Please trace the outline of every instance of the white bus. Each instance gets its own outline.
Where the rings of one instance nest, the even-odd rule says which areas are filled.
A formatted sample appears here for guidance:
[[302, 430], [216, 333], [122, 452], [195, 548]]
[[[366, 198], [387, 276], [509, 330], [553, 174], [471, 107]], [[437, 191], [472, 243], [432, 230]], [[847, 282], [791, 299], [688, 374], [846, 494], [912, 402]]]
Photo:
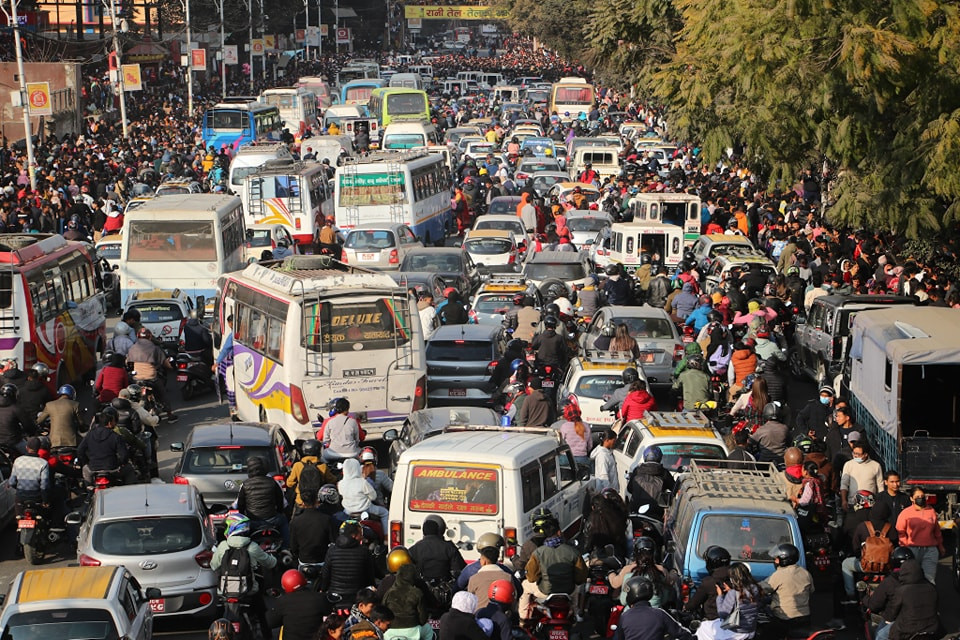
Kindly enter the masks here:
[[222, 296], [218, 310], [220, 326], [225, 327], [225, 319], [232, 313], [234, 349], [233, 381], [240, 419], [281, 424], [291, 441], [311, 439], [326, 416], [326, 405], [338, 396], [350, 400], [351, 412], [357, 414], [368, 436], [379, 436], [390, 427], [399, 428], [410, 413], [425, 407], [426, 373], [423, 339], [415, 300], [387, 274], [348, 266], [324, 256], [292, 256], [277, 264], [252, 264], [243, 271], [220, 278]]
[[662, 193], [639, 193], [634, 195], [628, 203], [634, 222], [659, 222], [677, 226], [683, 229], [684, 247], [691, 247], [699, 238], [701, 224], [700, 217], [700, 209], [701, 203], [699, 197], [695, 194], [664, 192]]
[[346, 159], [336, 172], [335, 201], [336, 220], [338, 228], [349, 229], [361, 223], [378, 222], [394, 222], [408, 225], [425, 245], [442, 242], [453, 222], [450, 206], [450, 172], [443, 157], [427, 153], [424, 149], [406, 152], [376, 152], [363, 157]]
[[121, 255], [117, 263], [123, 297], [128, 298], [136, 291], [179, 288], [193, 297], [202, 296], [209, 299], [216, 295], [218, 276], [241, 269], [244, 265], [245, 228], [241, 200], [235, 196], [212, 194], [169, 195], [148, 201], [125, 217], [122, 233]]
[[303, 88], [293, 87], [286, 88], [275, 88], [264, 90], [259, 97], [259, 102], [277, 107], [284, 127], [299, 141], [310, 128], [318, 124], [317, 99], [314, 93]]
[[332, 193], [323, 165], [315, 162], [286, 163], [282, 162], [268, 162], [260, 170], [245, 177], [243, 204], [248, 224], [282, 224], [298, 244], [312, 245], [315, 234], [325, 217], [334, 214]]

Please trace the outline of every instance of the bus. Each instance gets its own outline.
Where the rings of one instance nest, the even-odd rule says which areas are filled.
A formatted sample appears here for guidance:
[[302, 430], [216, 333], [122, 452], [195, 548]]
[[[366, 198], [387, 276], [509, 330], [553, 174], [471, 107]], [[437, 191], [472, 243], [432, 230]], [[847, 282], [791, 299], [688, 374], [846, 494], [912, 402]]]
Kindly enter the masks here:
[[405, 88], [384, 88], [372, 90], [367, 106], [367, 110], [370, 116], [377, 118], [382, 129], [386, 127], [395, 119], [421, 121], [425, 123], [430, 123], [430, 106], [428, 97], [425, 91]]
[[298, 244], [309, 245], [303, 249], [312, 249], [315, 234], [326, 217], [334, 214], [332, 194], [323, 165], [315, 162], [291, 162], [267, 162], [260, 170], [245, 176], [243, 204], [248, 224], [282, 224]]
[[331, 93], [331, 87], [322, 77], [310, 76], [299, 77], [299, 79], [296, 86], [313, 92], [316, 97], [317, 109], [321, 111], [330, 107], [333, 103], [334, 97]]
[[299, 88], [271, 88], [263, 91], [258, 98], [260, 103], [277, 107], [282, 121], [282, 127], [288, 130], [298, 142], [305, 133], [318, 124], [317, 100], [314, 92]]
[[371, 153], [362, 157], [345, 159], [344, 164], [338, 168], [335, 178], [335, 209], [337, 226], [342, 229], [350, 229], [361, 223], [376, 222], [392, 222], [407, 224], [425, 245], [442, 242], [453, 222], [450, 206], [451, 174], [442, 155], [429, 154], [426, 150], [409, 151], [384, 151]]
[[68, 241], [58, 234], [1, 234], [0, 239], [0, 359], [15, 358], [23, 371], [39, 363], [45, 364], [52, 372], [49, 383], [52, 392], [62, 384], [79, 383], [85, 377], [92, 377], [106, 343], [106, 303], [104, 291], [108, 279], [116, 278], [113, 273], [103, 271], [91, 245], [83, 242]]
[[206, 147], [219, 150], [223, 144], [235, 150], [248, 143], [267, 141], [281, 141], [282, 120], [279, 110], [276, 106], [265, 105], [257, 102], [247, 103], [219, 103], [205, 111], [202, 123], [202, 138]]
[[683, 231], [683, 242], [685, 247], [690, 247], [699, 239], [701, 226], [700, 215], [701, 202], [696, 194], [660, 192], [662, 193], [637, 193], [630, 200], [628, 206], [633, 215], [633, 222], [660, 222], [680, 227]]
[[577, 118], [580, 113], [589, 114], [595, 105], [595, 88], [584, 79], [576, 77], [564, 77], [558, 82], [552, 85], [550, 95], [549, 110], [551, 114], [557, 113], [561, 121], [569, 121]]
[[380, 69], [378, 64], [374, 62], [352, 62], [343, 66], [337, 74], [337, 86], [342, 87], [352, 80], [363, 79], [380, 79]]
[[326, 406], [336, 397], [346, 397], [370, 437], [379, 436], [388, 428], [399, 428], [410, 413], [426, 406], [426, 372], [423, 341], [416, 301], [387, 274], [349, 266], [326, 256], [291, 256], [278, 263], [249, 265], [241, 272], [223, 276], [218, 283], [222, 293], [216, 312], [222, 332], [226, 318], [233, 314], [234, 362], [232, 372], [239, 419], [280, 424], [292, 443], [312, 439], [327, 414]]
[[341, 87], [340, 103], [346, 105], [355, 105], [363, 107], [367, 106], [372, 91], [384, 87], [384, 81], [380, 79], [357, 79], [349, 82]]
[[245, 226], [241, 200], [236, 196], [217, 194], [190, 194], [154, 198], [124, 218], [122, 233], [121, 255], [117, 263], [122, 293], [128, 299], [136, 291], [178, 288], [193, 297], [201, 296], [211, 300], [216, 294], [217, 278], [223, 274], [242, 269], [244, 265]]

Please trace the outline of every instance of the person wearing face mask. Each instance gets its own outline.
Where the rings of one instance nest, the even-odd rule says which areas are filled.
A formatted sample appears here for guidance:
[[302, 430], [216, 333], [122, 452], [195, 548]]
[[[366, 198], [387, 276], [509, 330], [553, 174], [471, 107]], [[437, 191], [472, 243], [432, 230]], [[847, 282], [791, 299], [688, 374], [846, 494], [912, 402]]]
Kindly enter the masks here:
[[900, 544], [909, 548], [922, 568], [924, 576], [930, 583], [935, 584], [936, 569], [939, 558], [946, 552], [936, 510], [927, 504], [926, 496], [922, 487], [915, 487], [911, 493], [911, 506], [903, 510], [898, 517], [896, 527]]
[[797, 414], [795, 425], [797, 433], [806, 435], [815, 440], [823, 440], [827, 431], [834, 401], [834, 391], [832, 387], [825, 385], [819, 389], [819, 397], [808, 402]]
[[844, 465], [841, 472], [840, 487], [841, 504], [844, 511], [849, 510], [848, 497], [860, 491], [867, 491], [876, 496], [884, 489], [882, 467], [877, 461], [871, 460], [863, 444], [858, 441], [851, 446], [853, 458]]

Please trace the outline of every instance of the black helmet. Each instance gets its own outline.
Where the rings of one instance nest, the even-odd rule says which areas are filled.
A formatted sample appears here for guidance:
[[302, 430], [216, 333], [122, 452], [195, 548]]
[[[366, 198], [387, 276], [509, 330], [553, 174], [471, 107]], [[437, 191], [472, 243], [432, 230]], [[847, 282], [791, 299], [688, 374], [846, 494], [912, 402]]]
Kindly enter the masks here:
[[696, 260], [695, 255], [692, 250], [688, 249], [683, 253], [683, 260], [684, 260], [691, 264], [695, 264]]
[[707, 316], [708, 322], [722, 322], [723, 316], [719, 311], [713, 310], [708, 312]]
[[697, 354], [690, 356], [687, 360], [687, 364], [688, 368], [703, 371], [705, 370], [705, 362], [702, 355]]
[[554, 536], [559, 530], [559, 523], [556, 517], [547, 509], [542, 509], [532, 516], [532, 527], [535, 534], [547, 536]]
[[619, 275], [620, 271], [619, 265], [615, 264], [610, 264], [606, 266], [605, 271], [606, 275], [610, 276], [615, 275]]
[[622, 373], [622, 380], [625, 385], [629, 385], [638, 380], [639, 378], [639, 373], [637, 369], [633, 367], [627, 367]]
[[549, 315], [544, 319], [544, 324], [546, 328], [551, 329], [555, 329], [558, 324], [557, 316]]
[[907, 560], [915, 559], [915, 555], [909, 547], [902, 546], [897, 548], [891, 553], [890, 560], [890, 565], [892, 569], [899, 569], [902, 564]]
[[651, 538], [647, 536], [643, 536], [636, 539], [633, 546], [634, 555], [637, 556], [645, 552], [655, 556], [657, 549], [655, 541]]
[[710, 572], [720, 567], [729, 566], [731, 559], [729, 552], [723, 547], [716, 545], [711, 545], [705, 550], [704, 557], [707, 570]]
[[639, 602], [644, 601], [648, 601], [652, 598], [654, 591], [653, 583], [649, 579], [642, 577], [633, 577], [627, 581], [625, 586], [626, 590], [626, 602], [629, 607]]
[[111, 406], [119, 411], [130, 411], [132, 407], [131, 406], [129, 399], [125, 398], [118, 397], [111, 400], [110, 405]]
[[782, 406], [779, 402], [769, 402], [764, 407], [762, 413], [762, 418], [764, 422], [772, 420], [777, 420], [778, 422], [781, 418]]
[[143, 394], [143, 387], [138, 384], [130, 384], [126, 389], [128, 392], [130, 397], [129, 399], [133, 402], [140, 402], [142, 398]]
[[640, 259], [641, 264], [645, 265], [651, 263], [651, 257], [648, 253], [645, 253], [641, 254]]
[[560, 307], [555, 303], [550, 303], [544, 306], [544, 315], [558, 317], [560, 316]]
[[3, 398], [13, 403], [17, 402], [19, 394], [18, 388], [12, 383], [8, 383], [0, 387], [0, 398]]
[[105, 426], [111, 422], [117, 422], [119, 418], [119, 415], [116, 409], [112, 406], [109, 405], [102, 408], [99, 415], [99, 423], [103, 426]]
[[774, 547], [770, 552], [770, 556], [775, 560], [779, 561], [779, 566], [784, 567], [790, 566], [796, 564], [800, 559], [800, 553], [797, 547], [789, 543], [783, 543]]
[[266, 468], [263, 458], [256, 456], [251, 456], [246, 459], [246, 469], [249, 476], [264, 475]]
[[321, 446], [318, 440], [314, 439], [310, 439], [303, 442], [301, 446], [301, 452], [304, 457], [311, 456], [319, 456], [321, 452]]
[[506, 349], [508, 351], [522, 351], [525, 346], [525, 341], [518, 338], [513, 338], [507, 342]]

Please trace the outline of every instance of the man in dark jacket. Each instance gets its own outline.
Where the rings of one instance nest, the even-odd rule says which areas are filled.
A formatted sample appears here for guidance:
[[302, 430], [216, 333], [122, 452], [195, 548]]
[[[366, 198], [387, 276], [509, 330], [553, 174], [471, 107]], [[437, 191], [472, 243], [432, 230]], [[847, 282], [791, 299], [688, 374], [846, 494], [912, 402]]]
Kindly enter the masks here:
[[902, 564], [899, 577], [900, 587], [895, 591], [891, 600], [888, 613], [884, 615], [894, 622], [878, 632], [875, 640], [907, 640], [919, 634], [939, 634], [940, 626], [938, 612], [938, 596], [936, 588], [925, 579], [920, 564], [915, 560], [907, 560]]
[[873, 508], [875, 514], [886, 522], [891, 524], [891, 537], [896, 546], [899, 535], [896, 529], [896, 522], [899, 515], [903, 510], [911, 505], [910, 497], [901, 490], [901, 479], [899, 473], [894, 470], [887, 470], [884, 476], [885, 490], [876, 495], [876, 502]]
[[542, 381], [535, 377], [529, 381], [530, 392], [524, 400], [517, 418], [517, 425], [524, 426], [540, 427], [550, 425], [553, 418], [553, 405], [548, 398], [542, 391]]
[[696, 612], [703, 606], [703, 619], [712, 620], [718, 617], [716, 598], [717, 586], [729, 581], [729, 572], [730, 554], [724, 549], [716, 545], [706, 548], [705, 557], [707, 567], [710, 572], [708, 576], [704, 577], [699, 587], [684, 605], [683, 610], [687, 612]]
[[477, 605], [477, 598], [469, 592], [462, 591], [455, 594], [452, 601], [451, 609], [440, 618], [439, 637], [445, 640], [490, 640], [480, 626], [475, 616]]
[[341, 596], [343, 602], [353, 602], [359, 590], [374, 584], [378, 576], [374, 560], [368, 548], [362, 544], [363, 539], [362, 530], [359, 524], [354, 522], [346, 522], [342, 526], [334, 545], [328, 550], [320, 578], [320, 591], [332, 592]]
[[534, 337], [531, 346], [536, 353], [536, 361], [538, 365], [547, 365], [561, 368], [565, 368], [570, 359], [565, 338], [556, 332], [557, 318], [549, 315], [544, 321], [545, 330]]
[[25, 453], [25, 435], [34, 435], [29, 429], [29, 424], [24, 417], [22, 409], [18, 402], [19, 394], [14, 384], [0, 386], [0, 445], [12, 449], [17, 449], [21, 453]]
[[665, 637], [680, 640], [692, 640], [692, 634], [662, 609], [649, 606], [654, 590], [652, 583], [645, 578], [634, 577], [624, 587], [628, 589], [627, 600], [628, 608], [624, 610], [614, 636], [614, 640], [660, 640]]
[[869, 597], [866, 602], [866, 608], [883, 620], [874, 633], [874, 638], [884, 626], [889, 626], [892, 619], [888, 608], [892, 602], [894, 593], [900, 588], [899, 574], [903, 563], [914, 558], [912, 551], [906, 547], [901, 547], [894, 550], [890, 560], [890, 571]]
[[330, 542], [333, 536], [333, 522], [330, 516], [318, 510], [316, 505], [317, 495], [309, 494], [302, 496], [303, 504], [302, 511], [290, 523], [291, 551], [301, 563], [310, 564], [318, 564], [324, 562]]
[[649, 509], [645, 514], [650, 517], [659, 520], [663, 518], [664, 509], [659, 504], [660, 498], [664, 491], [674, 489], [674, 479], [672, 475], [662, 464], [662, 450], [656, 445], [647, 448], [643, 454], [643, 462], [634, 469], [628, 481], [627, 492], [629, 496], [629, 509], [631, 513], [635, 513], [644, 505], [649, 505]]
[[248, 477], [241, 486], [237, 500], [237, 509], [251, 520], [251, 530], [254, 531], [265, 523], [278, 528], [283, 538], [285, 546], [289, 547], [290, 541], [289, 525], [284, 514], [285, 503], [283, 492], [279, 485], [273, 478], [268, 476], [266, 466], [262, 458], [255, 456], [251, 456], [246, 461]]
[[[797, 434], [806, 434], [812, 439], [821, 441], [825, 438], [833, 409], [834, 392], [832, 387], [825, 385], [820, 388], [819, 396], [810, 401], [798, 412], [795, 425]], [[834, 452], [828, 455], [832, 458]]]
[[466, 565], [461, 553], [454, 544], [443, 537], [445, 525], [438, 516], [428, 516], [424, 521], [422, 526], [423, 538], [408, 549], [410, 554], [424, 581], [438, 580], [449, 581], [456, 578]]
[[272, 610], [267, 613], [266, 618], [271, 628], [282, 627], [283, 636], [284, 640], [311, 640], [315, 638], [317, 629], [325, 618], [331, 611], [331, 604], [325, 595], [305, 586], [301, 586], [290, 592], [285, 593], [276, 600]]
[[213, 346], [212, 335], [209, 329], [203, 325], [200, 321], [196, 310], [191, 310], [189, 318], [184, 327], [182, 335], [184, 351], [200, 357], [210, 367], [213, 363]]
[[136, 482], [136, 472], [128, 463], [129, 456], [127, 447], [122, 438], [115, 430], [118, 415], [116, 409], [108, 406], [103, 409], [99, 415], [94, 426], [81, 441], [77, 451], [77, 456], [82, 468], [82, 473], [85, 481], [92, 486], [94, 472], [119, 470], [122, 475], [125, 484], [132, 484]]
[[24, 417], [28, 420], [33, 420], [31, 424], [35, 425], [36, 417], [47, 403], [54, 399], [53, 398], [47, 386], [41, 377], [38, 371], [31, 369], [26, 372], [26, 381], [19, 391], [19, 404], [23, 412]]

